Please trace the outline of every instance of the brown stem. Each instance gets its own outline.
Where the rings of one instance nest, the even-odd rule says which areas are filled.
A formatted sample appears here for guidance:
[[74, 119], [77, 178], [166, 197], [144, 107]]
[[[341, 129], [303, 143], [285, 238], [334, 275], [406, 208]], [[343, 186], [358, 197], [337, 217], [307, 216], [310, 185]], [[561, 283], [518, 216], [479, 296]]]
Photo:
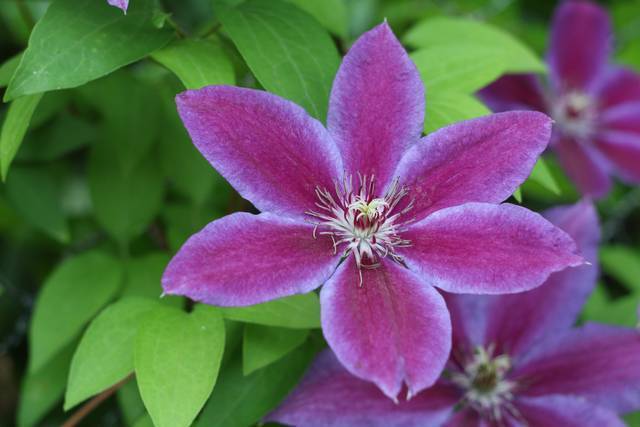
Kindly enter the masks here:
[[133, 374], [130, 375], [106, 390], [99, 394], [89, 401], [74, 413], [61, 427], [75, 427], [90, 413], [104, 401], [112, 395], [122, 386], [132, 378]]

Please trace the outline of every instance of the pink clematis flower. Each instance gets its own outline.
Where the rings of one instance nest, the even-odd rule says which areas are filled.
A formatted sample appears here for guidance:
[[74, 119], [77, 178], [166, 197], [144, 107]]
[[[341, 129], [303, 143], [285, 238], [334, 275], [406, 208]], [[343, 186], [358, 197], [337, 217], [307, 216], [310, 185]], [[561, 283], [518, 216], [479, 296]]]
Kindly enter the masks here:
[[127, 12], [127, 11], [129, 0], [107, 0], [108, 4], [119, 8], [125, 13]]
[[511, 75], [503, 77], [480, 92], [481, 97], [496, 111], [531, 109], [546, 112], [555, 120], [554, 133], [551, 145], [564, 169], [583, 194], [598, 197], [606, 195], [611, 187], [610, 174], [614, 174], [631, 183], [640, 183], [640, 75], [627, 69], [607, 64], [612, 42], [612, 36], [608, 16], [602, 8], [590, 2], [575, 0], [570, 0], [563, 3], [557, 10], [554, 18], [548, 59], [550, 71], [550, 85], [546, 90], [535, 75]]
[[446, 362], [451, 344], [450, 319], [444, 300], [433, 286], [452, 292], [497, 294], [523, 291], [540, 285], [550, 273], [583, 263], [570, 237], [540, 216], [522, 207], [500, 203], [525, 179], [550, 138], [550, 119], [537, 111], [503, 113], [450, 126], [420, 140], [424, 114], [424, 91], [417, 70], [385, 22], [362, 36], [345, 57], [335, 79], [330, 100], [327, 129], [297, 105], [266, 92], [235, 87], [215, 86], [185, 92], [177, 96], [178, 111], [197, 148], [240, 194], [264, 213], [236, 213], [214, 221], [188, 240], [168, 266], [162, 280], [165, 293], [184, 295], [198, 301], [221, 306], [250, 305], [323, 287], [320, 294], [322, 325], [325, 337], [343, 364], [353, 373], [376, 383], [388, 396], [395, 398], [405, 383], [413, 395], [434, 382]]
[[[554, 273], [543, 286], [520, 294], [491, 296], [447, 295], [447, 302], [452, 315], [454, 344], [450, 359], [442, 378], [432, 387], [417, 395], [411, 400], [394, 404], [372, 385], [353, 376], [342, 367], [329, 350], [321, 354], [297, 388], [268, 418], [288, 425], [334, 427], [414, 427], [624, 427], [618, 414], [640, 409], [640, 333], [635, 329], [592, 324], [572, 329], [573, 323], [596, 281], [598, 269], [591, 265]], [[556, 208], [546, 216], [573, 236], [587, 259], [596, 262], [598, 237], [597, 216], [591, 204], [584, 202], [570, 207]]]

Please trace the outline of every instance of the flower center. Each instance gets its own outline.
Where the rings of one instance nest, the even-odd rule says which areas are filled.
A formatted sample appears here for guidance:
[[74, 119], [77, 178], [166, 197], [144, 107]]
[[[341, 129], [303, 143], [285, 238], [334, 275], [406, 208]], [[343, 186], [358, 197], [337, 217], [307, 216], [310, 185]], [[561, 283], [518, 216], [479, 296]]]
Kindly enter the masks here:
[[464, 401], [480, 413], [494, 420], [501, 420], [503, 408], [517, 417], [517, 412], [511, 401], [514, 397], [512, 392], [516, 385], [515, 383], [506, 379], [506, 375], [511, 367], [510, 357], [505, 354], [495, 357], [493, 355], [493, 349], [490, 345], [487, 349], [480, 347], [476, 350], [473, 357], [464, 367], [464, 372], [453, 372], [450, 380], [464, 391]]
[[408, 195], [408, 188], [399, 185], [398, 179], [394, 180], [383, 197], [375, 197], [375, 176], [365, 176], [358, 174], [359, 185], [354, 188], [351, 176], [345, 177], [341, 185], [336, 182], [333, 193], [325, 188], [316, 187], [318, 212], [312, 210], [305, 212], [312, 217], [315, 225], [313, 233], [315, 238], [317, 234], [329, 236], [333, 241], [334, 253], [343, 249], [343, 258], [353, 253], [358, 269], [379, 267], [381, 258], [388, 257], [396, 262], [403, 263], [402, 257], [396, 253], [396, 248], [410, 246], [410, 241], [401, 238], [400, 234], [411, 220], [406, 221], [401, 218], [412, 208], [412, 201], [401, 209], [397, 209], [399, 202]]
[[560, 97], [555, 102], [551, 107], [551, 113], [559, 128], [563, 133], [579, 140], [583, 140], [593, 135], [595, 130], [596, 114], [596, 106], [593, 98], [583, 92], [575, 91], [571, 91]]

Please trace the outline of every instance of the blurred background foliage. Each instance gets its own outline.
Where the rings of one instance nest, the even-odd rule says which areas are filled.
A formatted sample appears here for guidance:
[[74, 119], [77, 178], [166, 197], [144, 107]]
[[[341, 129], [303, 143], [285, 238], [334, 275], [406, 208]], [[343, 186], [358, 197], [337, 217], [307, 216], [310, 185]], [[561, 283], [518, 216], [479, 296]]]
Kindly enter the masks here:
[[[325, 117], [328, 92], [341, 57], [357, 36], [385, 18], [410, 50], [427, 86], [426, 133], [453, 121], [485, 114], [489, 111], [472, 94], [504, 72], [527, 71], [544, 72], [542, 61], [555, 0], [292, 0], [286, 1], [132, 0], [128, 16], [98, 0], [0, 0], [0, 94], [15, 101], [0, 105], [0, 164], [5, 183], [0, 184], [0, 425], [58, 425], [71, 417], [80, 402], [117, 384], [117, 392], [102, 393], [107, 399], [81, 421], [79, 425], [126, 426], [151, 425], [148, 410], [158, 425], [188, 425], [204, 404], [196, 426], [246, 426], [258, 422], [297, 381], [315, 352], [324, 345], [319, 331], [317, 298], [312, 294], [252, 309], [209, 310], [192, 304], [179, 298], [160, 298], [159, 278], [167, 261], [187, 237], [212, 220], [235, 210], [252, 210], [193, 148], [175, 111], [173, 96], [184, 89], [210, 84], [232, 84], [266, 89], [296, 101], [321, 120]], [[634, 326], [640, 294], [640, 189], [619, 184], [598, 206], [602, 221], [601, 280], [585, 309], [582, 319]], [[577, 200], [577, 193], [552, 158], [545, 159], [516, 196], [524, 204], [537, 210]], [[640, 1], [604, 1], [615, 23], [615, 59], [640, 71]], [[144, 346], [164, 347], [168, 373], [179, 372], [182, 363], [210, 373], [194, 381], [160, 377]], [[37, 37], [32, 36], [30, 57], [15, 71], [35, 23], [45, 16], [49, 3], [53, 3]], [[181, 414], [163, 414], [163, 398], [190, 402]], [[306, 72], [308, 96], [291, 80], [297, 66]], [[153, 396], [159, 380], [176, 388], [175, 397]], [[136, 379], [131, 379], [134, 335], [129, 329], [144, 317], [135, 342]], [[489, 23], [500, 31], [468, 28], [468, 19]], [[467, 30], [484, 45], [459, 43]], [[51, 58], [48, 68], [28, 68], [43, 58]], [[210, 336], [187, 332], [211, 324]], [[640, 426], [640, 418], [630, 417], [629, 424]], [[107, 356], [110, 363], [95, 365]]]

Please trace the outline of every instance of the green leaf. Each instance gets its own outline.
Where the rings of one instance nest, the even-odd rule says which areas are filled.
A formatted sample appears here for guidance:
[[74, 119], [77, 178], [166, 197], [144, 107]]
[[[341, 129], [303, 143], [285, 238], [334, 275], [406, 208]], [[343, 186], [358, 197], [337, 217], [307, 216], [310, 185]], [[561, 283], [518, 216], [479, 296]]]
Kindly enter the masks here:
[[309, 331], [304, 329], [299, 329], [279, 328], [259, 325], [247, 324], [244, 329], [243, 348], [243, 374], [248, 375], [255, 371], [264, 367], [280, 359], [288, 353], [303, 343], [308, 335]]
[[259, 0], [249, 0], [233, 8], [220, 8], [220, 18], [223, 26], [260, 83], [269, 91], [289, 99], [304, 107], [311, 115], [321, 120], [325, 119], [331, 86], [340, 61], [337, 50], [328, 33], [309, 15], [291, 4], [278, 0], [266, 2]]
[[536, 163], [528, 179], [538, 183], [545, 188], [557, 195], [561, 194], [561, 190], [559, 186], [551, 172], [544, 158], [540, 157]]
[[29, 123], [42, 97], [42, 93], [18, 99], [11, 103], [5, 118], [0, 135], [0, 170], [3, 182], [6, 179], [10, 165], [18, 150], [28, 129]]
[[172, 37], [172, 31], [156, 29], [152, 22], [155, 6], [155, 0], [133, 0], [126, 15], [116, 8], [110, 7], [105, 1], [85, 0], [55, 0], [34, 28], [29, 39], [29, 44], [11, 81], [5, 95], [5, 100], [10, 100], [21, 96], [66, 88], [76, 87], [107, 74], [123, 66], [138, 60], [169, 42]]
[[502, 73], [545, 72], [546, 68], [542, 61], [526, 46], [509, 34], [488, 24], [476, 21], [458, 18], [440, 17], [434, 17], [420, 22], [407, 33], [404, 39], [407, 44], [415, 48], [423, 48], [439, 46], [458, 46], [470, 50], [478, 49], [485, 52], [503, 65]]
[[160, 100], [155, 88], [144, 81], [133, 77], [130, 72], [121, 71], [113, 74], [106, 78], [98, 80], [84, 87], [80, 91], [84, 98], [101, 113], [103, 120], [101, 124], [101, 141], [112, 145], [116, 152], [115, 163], [126, 174], [130, 173], [140, 162], [149, 157], [152, 146], [160, 134], [161, 110]]
[[305, 371], [315, 354], [315, 349], [308, 345], [303, 345], [277, 362], [246, 376], [242, 373], [242, 364], [239, 358], [233, 359], [230, 364], [221, 371], [220, 377], [209, 400], [203, 410], [197, 422], [194, 427], [245, 427], [253, 424], [258, 421], [271, 410], [293, 389]]
[[466, 93], [470, 94], [482, 88], [496, 79], [501, 75], [504, 68], [500, 58], [492, 55], [493, 50], [484, 48], [472, 48], [468, 46], [451, 45], [437, 46], [419, 50], [411, 54], [411, 58], [418, 69], [425, 86], [428, 103], [432, 91], [439, 93], [445, 92]]
[[65, 112], [61, 112], [51, 124], [29, 133], [26, 138], [17, 156], [17, 161], [28, 161], [49, 162], [87, 145], [97, 139], [98, 134], [97, 129], [94, 125], [76, 115]]
[[522, 192], [521, 187], [518, 187], [513, 194], [513, 196], [516, 200], [517, 202], [521, 204], [523, 200], [522, 196]]
[[152, 58], [171, 70], [182, 82], [187, 89], [197, 89], [209, 85], [233, 85], [235, 81], [233, 66], [219, 43], [212, 40], [203, 40], [183, 39], [172, 43], [166, 47], [152, 54]]
[[161, 282], [161, 276], [170, 259], [168, 255], [159, 251], [158, 253], [149, 253], [139, 257], [130, 259], [127, 264], [126, 269], [126, 279], [124, 288], [122, 293], [122, 297], [141, 297], [155, 300], [159, 300], [162, 293]]
[[301, 9], [307, 12], [315, 18], [327, 29], [333, 33], [343, 38], [347, 38], [348, 22], [348, 12], [344, 0], [288, 0]]
[[608, 296], [603, 285], [599, 284], [589, 298], [583, 310], [583, 316], [584, 320], [630, 327], [635, 327], [638, 321], [637, 316], [637, 309], [640, 302], [636, 296], [628, 296], [612, 300]]
[[134, 342], [141, 321], [158, 303], [148, 299], [140, 298], [125, 298], [111, 305], [102, 311], [90, 324], [82, 338], [74, 355], [71, 365], [65, 399], [64, 409], [67, 410], [83, 400], [104, 390], [122, 380], [134, 370]]
[[116, 395], [119, 408], [126, 426], [132, 426], [138, 420], [143, 417], [148, 417], [138, 389], [137, 380], [136, 382], [135, 375], [131, 380], [126, 382], [123, 386], [119, 388]]
[[120, 264], [113, 258], [103, 253], [94, 251], [70, 258], [61, 263], [49, 276], [43, 286], [36, 301], [29, 334], [30, 353], [29, 372], [33, 373], [40, 369], [81, 332], [85, 324], [116, 294], [122, 279], [122, 270]]
[[59, 188], [56, 181], [45, 169], [15, 167], [6, 185], [7, 193], [7, 198], [24, 219], [34, 226], [42, 230], [58, 241], [65, 243], [70, 240], [70, 234], [67, 222], [63, 210]]
[[7, 86], [19, 63], [23, 54], [21, 52], [5, 61], [0, 67], [0, 88]]
[[26, 375], [21, 386], [17, 418], [17, 423], [18, 427], [31, 427], [36, 425], [42, 417], [46, 415], [58, 401], [63, 396], [73, 352], [75, 348], [75, 342], [71, 342], [55, 356], [51, 359], [37, 371]]
[[614, 277], [628, 288], [628, 289], [636, 294], [640, 295], [640, 253], [629, 247], [621, 246], [602, 246], [600, 252], [600, 260], [603, 271]]
[[247, 307], [221, 307], [223, 314], [228, 319], [250, 323], [298, 329], [320, 328], [320, 307], [318, 297], [313, 291], [312, 293], [295, 295]]
[[187, 314], [176, 309], [165, 307], [159, 307], [148, 316], [141, 326], [136, 339], [135, 350], [135, 370], [141, 395], [147, 409], [156, 427], [189, 427], [209, 396], [215, 384], [224, 348], [225, 336], [224, 322], [218, 310], [214, 307], [199, 304], [192, 314]]
[[487, 107], [471, 95], [451, 93], [432, 93], [427, 95], [425, 122], [425, 133], [429, 133], [447, 125], [460, 121], [475, 118], [492, 113]]
[[135, 167], [126, 172], [118, 164], [118, 155], [117, 148], [112, 141], [102, 141], [94, 145], [89, 164], [89, 185], [96, 217], [99, 223], [122, 245], [143, 232], [160, 210], [164, 191], [162, 175], [153, 156], [147, 156]]

